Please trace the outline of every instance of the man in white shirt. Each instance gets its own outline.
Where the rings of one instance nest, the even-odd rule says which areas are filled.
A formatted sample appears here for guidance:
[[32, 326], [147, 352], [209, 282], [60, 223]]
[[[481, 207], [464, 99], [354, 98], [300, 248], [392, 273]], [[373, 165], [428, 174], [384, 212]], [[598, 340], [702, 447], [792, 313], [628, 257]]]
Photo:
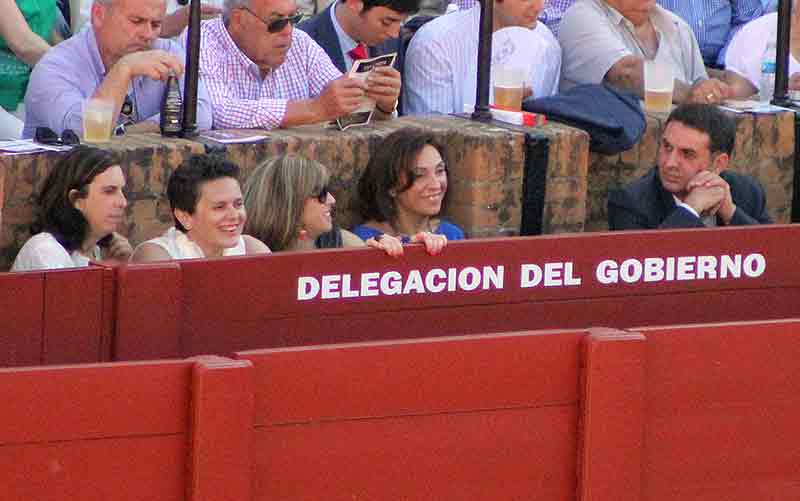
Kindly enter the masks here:
[[[409, 114], [430, 113], [462, 113], [465, 106], [475, 105], [477, 78], [477, 56], [479, 32], [480, 6], [476, 6], [471, 9], [444, 15], [424, 25], [414, 36], [407, 51], [404, 72], [404, 111]], [[531, 61], [535, 61], [536, 81], [532, 82], [532, 94], [537, 97], [552, 95], [557, 91], [561, 59], [561, 51], [555, 38], [547, 27], [536, 21], [543, 7], [543, 0], [496, 0], [494, 4], [493, 31], [516, 26], [532, 29], [534, 44], [523, 48]]]
[[[754, 20], [744, 26], [733, 39], [726, 54], [725, 64], [727, 72], [726, 79], [733, 88], [732, 97], [739, 98], [748, 98], [759, 91], [762, 60], [767, 47], [768, 40], [776, 40], [777, 32], [778, 13], [771, 13]], [[794, 0], [792, 9], [789, 66], [788, 70], [790, 77], [788, 88], [792, 90], [800, 90], [800, 1]]]
[[559, 42], [563, 50], [563, 65], [561, 79], [562, 91], [583, 83], [607, 83], [642, 96], [644, 87], [644, 61], [653, 60], [671, 67], [675, 82], [673, 97], [675, 103], [691, 102], [718, 103], [731, 96], [727, 83], [708, 77], [698, 44], [688, 24], [677, 16], [651, 1], [633, 0], [577, 0], [566, 12], [559, 29]]

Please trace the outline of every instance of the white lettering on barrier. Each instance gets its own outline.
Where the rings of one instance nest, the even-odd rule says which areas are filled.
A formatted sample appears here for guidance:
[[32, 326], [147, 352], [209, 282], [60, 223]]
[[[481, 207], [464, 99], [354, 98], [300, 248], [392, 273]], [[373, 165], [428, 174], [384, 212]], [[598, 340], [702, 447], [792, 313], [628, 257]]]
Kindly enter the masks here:
[[419, 270], [410, 270], [406, 276], [396, 271], [388, 271], [384, 273], [372, 272], [364, 273], [357, 277], [349, 274], [322, 275], [321, 277], [305, 276], [298, 277], [297, 301], [306, 301], [314, 299], [330, 299], [418, 294], [435, 294], [444, 292], [486, 290], [500, 290], [504, 288], [504, 266], [485, 266], [481, 268], [476, 267], [454, 268], [443, 269], [435, 268], [423, 273]]
[[661, 258], [646, 258], [642, 261], [631, 258], [619, 263], [613, 260], [603, 260], [595, 267], [595, 277], [598, 282], [605, 285], [610, 285], [622, 282], [630, 284], [640, 282], [662, 282], [696, 280], [710, 280], [730, 278], [741, 278], [742, 274], [749, 278], [759, 278], [766, 270], [766, 259], [762, 254], [754, 253], [744, 256], [739, 254], [731, 256], [723, 255], [718, 258], [714, 256], [685, 256]]
[[[505, 283], [504, 278], [505, 266], [469, 266], [462, 268], [434, 268], [427, 271], [411, 270], [405, 275], [396, 271], [370, 272], [355, 276], [350, 274], [338, 274], [298, 277], [297, 290], [297, 301], [306, 301], [314, 299], [330, 299], [418, 294], [437, 294], [447, 292], [461, 292], [503, 290]], [[757, 278], [765, 273], [767, 265], [765, 255], [758, 253], [744, 255], [647, 257], [643, 259], [629, 258], [620, 262], [610, 259], [603, 260], [595, 266], [594, 275], [597, 282], [604, 285], [669, 282], [676, 281]], [[582, 278], [576, 275], [572, 261], [539, 264], [527, 263], [520, 266], [519, 289], [578, 286], [582, 284]]]
[[536, 287], [542, 284], [547, 287], [576, 286], [582, 284], [582, 279], [573, 275], [573, 262], [550, 262], [544, 264], [544, 268], [536, 264], [525, 264], [521, 265], [520, 288], [529, 288]]

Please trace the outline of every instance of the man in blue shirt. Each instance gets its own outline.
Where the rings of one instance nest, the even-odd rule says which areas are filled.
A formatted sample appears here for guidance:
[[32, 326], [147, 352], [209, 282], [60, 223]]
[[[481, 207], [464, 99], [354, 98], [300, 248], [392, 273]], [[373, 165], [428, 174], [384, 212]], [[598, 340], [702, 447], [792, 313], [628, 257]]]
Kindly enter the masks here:
[[761, 16], [764, 12], [763, 0], [657, 0], [658, 4], [674, 13], [686, 21], [692, 29], [698, 42], [706, 66], [724, 67], [724, 60], [725, 52], [730, 41], [738, 30], [746, 23]]

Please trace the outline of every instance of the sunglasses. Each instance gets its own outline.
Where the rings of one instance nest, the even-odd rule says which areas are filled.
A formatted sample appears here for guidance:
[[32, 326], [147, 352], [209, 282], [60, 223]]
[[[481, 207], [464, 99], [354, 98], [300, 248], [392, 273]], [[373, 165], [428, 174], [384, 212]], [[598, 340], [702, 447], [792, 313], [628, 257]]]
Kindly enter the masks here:
[[320, 191], [319, 194], [315, 195], [315, 197], [320, 204], [325, 204], [327, 203], [328, 195], [330, 191], [328, 186], [324, 186]]
[[76, 145], [80, 144], [80, 139], [74, 131], [70, 129], [65, 129], [60, 136], [48, 127], [37, 127], [35, 130], [34, 141], [41, 144], [50, 145], [56, 145], [60, 146], [67, 145]]
[[253, 11], [246, 7], [239, 7], [239, 8], [248, 12], [262, 22], [266, 27], [268, 32], [274, 34], [283, 31], [288, 24], [295, 25], [299, 23], [304, 17], [301, 12], [291, 16], [279, 18], [268, 22], [263, 19], [254, 13]]

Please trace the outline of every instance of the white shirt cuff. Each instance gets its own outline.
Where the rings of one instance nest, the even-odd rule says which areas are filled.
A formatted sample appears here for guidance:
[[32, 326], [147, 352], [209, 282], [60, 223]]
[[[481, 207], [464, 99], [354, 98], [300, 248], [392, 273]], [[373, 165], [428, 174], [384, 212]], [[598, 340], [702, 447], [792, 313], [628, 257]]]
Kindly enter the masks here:
[[683, 202], [676, 202], [676, 205], [683, 208], [699, 219], [700, 217], [699, 215], [694, 208], [687, 204]]

